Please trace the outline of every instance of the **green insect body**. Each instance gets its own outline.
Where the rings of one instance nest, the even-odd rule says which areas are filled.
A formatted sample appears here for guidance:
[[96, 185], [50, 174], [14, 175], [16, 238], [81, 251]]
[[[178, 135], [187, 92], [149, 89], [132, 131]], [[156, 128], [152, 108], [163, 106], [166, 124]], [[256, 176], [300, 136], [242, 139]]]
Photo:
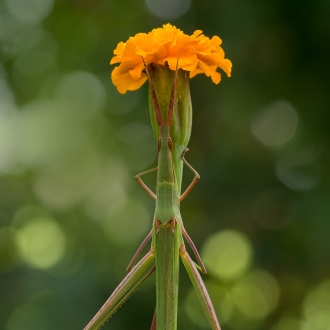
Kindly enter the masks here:
[[[157, 98], [150, 76], [147, 65], [146, 70], [149, 81], [157, 121], [160, 131], [160, 136], [158, 140], [158, 167], [154, 169], [140, 173], [135, 178], [138, 182], [156, 202], [152, 229], [135, 254], [127, 269], [129, 273], [119, 285], [99, 311], [83, 330], [97, 330], [147, 278], [156, 269], [156, 309], [150, 330], [177, 330], [179, 267], [179, 256], [180, 256], [191, 280], [208, 319], [213, 330], [221, 330], [213, 306], [201, 277], [197, 269], [207, 273], [201, 259], [193, 243], [184, 228], [180, 212], [180, 203], [189, 193], [199, 179], [199, 175], [187, 162], [184, 157], [186, 150], [182, 154], [182, 160], [193, 172], [195, 176], [192, 182], [181, 196], [179, 190], [175, 177], [175, 171], [172, 158], [173, 143], [170, 136], [170, 132], [175, 96], [176, 72], [171, 91], [171, 96], [166, 122], [164, 122], [158, 105]], [[156, 195], [151, 191], [141, 179], [143, 175], [157, 170], [157, 176]], [[150, 251], [132, 268], [139, 255], [150, 239], [152, 239]], [[188, 241], [198, 262], [199, 267], [193, 262], [186, 250], [183, 237]], [[154, 260], [155, 266], [150, 268]]]

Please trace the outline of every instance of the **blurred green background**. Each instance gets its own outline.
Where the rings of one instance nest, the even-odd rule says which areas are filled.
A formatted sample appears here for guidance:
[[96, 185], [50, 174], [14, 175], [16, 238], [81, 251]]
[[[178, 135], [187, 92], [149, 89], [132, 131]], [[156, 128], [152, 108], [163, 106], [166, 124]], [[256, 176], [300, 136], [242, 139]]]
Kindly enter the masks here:
[[[109, 78], [109, 61], [117, 43], [139, 32], [147, 32], [169, 21], [188, 34], [199, 28], [208, 36], [220, 35], [227, 56], [233, 63], [232, 79], [224, 76], [220, 85], [214, 85], [208, 77], [200, 75], [190, 81], [194, 113], [192, 134], [187, 159], [200, 173], [202, 179], [181, 206], [185, 226], [201, 252], [209, 273], [204, 277], [224, 330], [330, 330], [330, 197], [329, 146], [330, 2], [326, 0], [287, 1], [283, 0], [256, 1], [168, 0], [1, 0], [0, 8], [0, 328], [7, 330], [83, 329], [125, 275], [125, 269], [136, 249], [151, 227], [154, 203], [133, 179], [137, 173], [156, 166], [156, 147], [149, 119], [146, 85], [137, 91], [119, 95]], [[149, 329], [155, 305], [155, 280], [154, 276], [135, 293], [102, 329]], [[179, 305], [179, 329], [210, 329], [183, 267], [181, 267]], [[184, 186], [193, 178], [190, 170], [184, 170]], [[146, 180], [153, 187], [155, 177]]]

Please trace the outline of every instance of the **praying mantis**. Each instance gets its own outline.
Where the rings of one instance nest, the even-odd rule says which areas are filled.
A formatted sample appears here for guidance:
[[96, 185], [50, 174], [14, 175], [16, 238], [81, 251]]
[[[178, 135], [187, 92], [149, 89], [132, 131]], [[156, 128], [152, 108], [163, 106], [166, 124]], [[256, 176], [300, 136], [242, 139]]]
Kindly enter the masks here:
[[[180, 195], [175, 173], [172, 157], [173, 143], [170, 134], [175, 98], [175, 94], [178, 69], [178, 61], [172, 85], [167, 118], [163, 119], [155, 90], [148, 67], [143, 60], [149, 83], [152, 100], [155, 111], [155, 115], [160, 133], [157, 143], [158, 149], [158, 167], [136, 175], [135, 179], [148, 194], [156, 201], [156, 205], [153, 222], [152, 229], [142, 243], [133, 257], [127, 268], [129, 272], [97, 313], [83, 330], [95, 330], [100, 328], [107, 320], [144, 281], [155, 271], [156, 275], [156, 308], [150, 330], [177, 330], [177, 324], [179, 265], [179, 257], [181, 258], [211, 326], [213, 330], [221, 330], [213, 305], [199, 272], [206, 273], [205, 267], [194, 244], [184, 227], [180, 212], [180, 202], [184, 200], [196, 184], [200, 177], [196, 171], [185, 159], [186, 148], [183, 152], [181, 158], [183, 162], [194, 174], [194, 178], [184, 193]], [[141, 176], [157, 170], [156, 194], [142, 181]], [[196, 258], [198, 265], [190, 258], [185, 246], [184, 239], [188, 242]], [[139, 255], [150, 240], [152, 240], [150, 251], [138, 262]]]

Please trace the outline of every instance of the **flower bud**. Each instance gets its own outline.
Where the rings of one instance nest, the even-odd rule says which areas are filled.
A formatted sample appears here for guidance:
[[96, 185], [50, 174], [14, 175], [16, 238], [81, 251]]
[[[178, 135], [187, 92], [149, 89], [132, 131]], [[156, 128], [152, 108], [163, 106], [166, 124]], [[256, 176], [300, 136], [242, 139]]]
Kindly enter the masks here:
[[[182, 69], [179, 69], [177, 73], [176, 87], [175, 89], [173, 113], [170, 134], [173, 144], [173, 150], [172, 154], [176, 179], [179, 191], [181, 191], [182, 175], [183, 163], [181, 157], [183, 152], [187, 146], [191, 135], [192, 119], [192, 108], [189, 84], [189, 72]], [[168, 65], [160, 65], [152, 63], [148, 67], [149, 71], [156, 94], [162, 116], [164, 122], [166, 122], [168, 113], [172, 87], [175, 79], [175, 71], [169, 69]], [[153, 103], [149, 87], [149, 105], [151, 121], [155, 138], [158, 139], [160, 135], [160, 131], [157, 122]]]

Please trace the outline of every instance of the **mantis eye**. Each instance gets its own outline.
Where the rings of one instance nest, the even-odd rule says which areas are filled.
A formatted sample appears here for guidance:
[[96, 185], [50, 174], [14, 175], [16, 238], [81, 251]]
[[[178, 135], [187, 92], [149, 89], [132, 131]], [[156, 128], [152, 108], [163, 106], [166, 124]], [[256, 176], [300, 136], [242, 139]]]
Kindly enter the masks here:
[[170, 151], [172, 152], [173, 146], [172, 140], [169, 136], [168, 139], [168, 146]]

